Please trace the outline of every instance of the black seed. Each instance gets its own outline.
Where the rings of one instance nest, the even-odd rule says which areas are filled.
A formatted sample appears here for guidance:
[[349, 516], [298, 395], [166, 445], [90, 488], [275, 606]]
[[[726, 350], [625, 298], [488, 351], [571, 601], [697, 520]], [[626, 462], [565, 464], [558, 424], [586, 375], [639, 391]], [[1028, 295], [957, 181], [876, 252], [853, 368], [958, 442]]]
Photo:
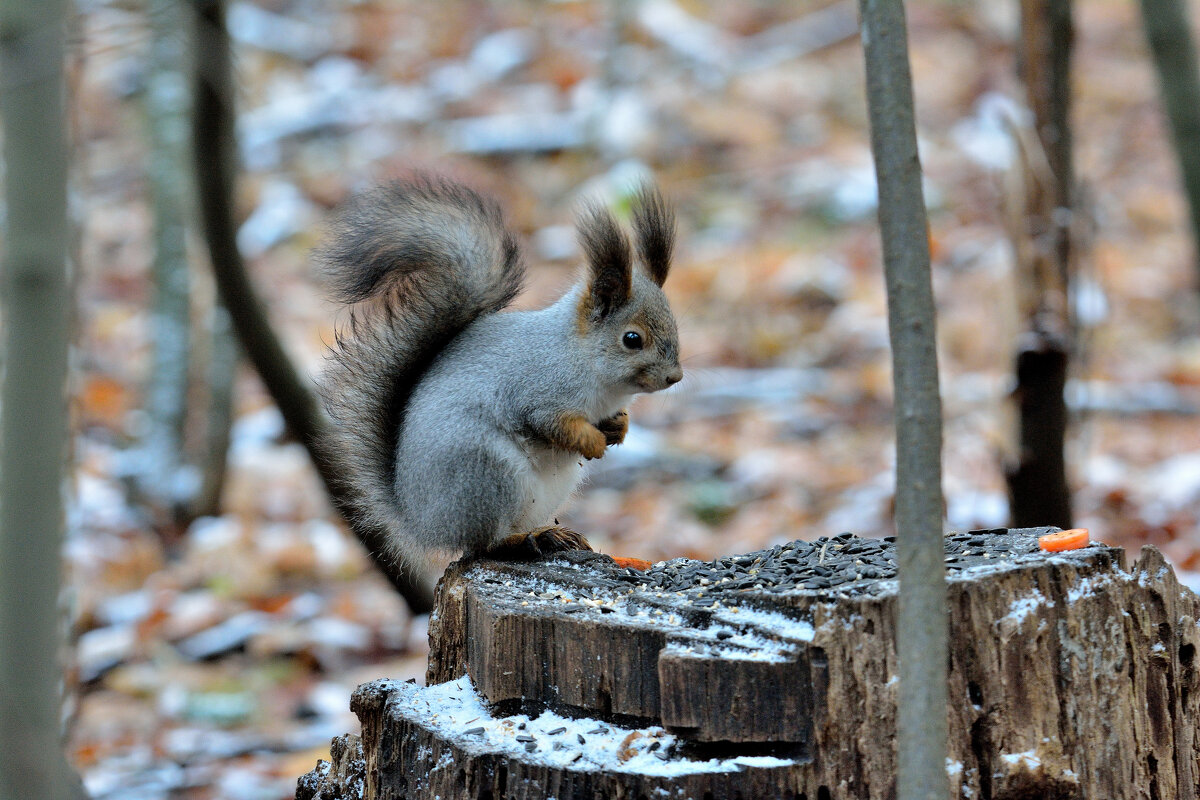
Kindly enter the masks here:
[[477, 735], [481, 734], [485, 731], [485, 727], [476, 727], [464, 731], [464, 735]]

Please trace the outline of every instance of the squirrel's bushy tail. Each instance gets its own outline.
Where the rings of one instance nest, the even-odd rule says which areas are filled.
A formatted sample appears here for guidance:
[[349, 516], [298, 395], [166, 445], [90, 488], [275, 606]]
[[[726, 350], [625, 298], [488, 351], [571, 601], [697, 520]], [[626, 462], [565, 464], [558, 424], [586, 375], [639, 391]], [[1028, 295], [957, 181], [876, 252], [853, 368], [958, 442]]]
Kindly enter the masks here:
[[519, 293], [525, 271], [518, 243], [496, 203], [458, 184], [424, 178], [388, 184], [350, 200], [335, 216], [327, 244], [316, 255], [337, 298], [347, 303], [370, 302], [352, 307], [348, 322], [338, 331], [319, 390], [333, 424], [328, 444], [345, 472], [346, 514], [354, 527], [368, 527], [386, 535], [397, 529], [400, 511], [394, 484], [396, 448], [400, 422], [411, 392], [439, 352], [480, 315], [500, 311]]

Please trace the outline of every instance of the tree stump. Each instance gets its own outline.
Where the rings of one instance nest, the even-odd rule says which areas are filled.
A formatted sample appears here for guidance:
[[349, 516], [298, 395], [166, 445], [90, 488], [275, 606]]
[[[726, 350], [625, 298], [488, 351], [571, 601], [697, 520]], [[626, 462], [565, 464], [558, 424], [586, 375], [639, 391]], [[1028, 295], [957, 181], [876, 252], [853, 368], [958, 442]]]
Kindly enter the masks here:
[[[334, 765], [322, 762], [299, 782], [297, 800], [414, 800], [426, 798], [790, 798], [894, 798], [896, 692], [894, 543], [842, 535], [709, 562], [675, 560], [641, 571], [619, 567], [604, 555], [577, 553], [540, 563], [458, 562], [443, 577], [431, 623], [428, 687], [382, 680], [360, 686], [351, 702], [362, 723], [362, 735], [335, 739]], [[1200, 777], [1196, 663], [1200, 598], [1180, 585], [1159, 551], [1147, 546], [1132, 570], [1125, 569], [1123, 552], [1100, 544], [1055, 555], [1038, 550], [1037, 536], [1055, 529], [998, 530], [946, 536], [950, 622], [949, 797], [988, 800], [1116, 798], [1195, 798]]]

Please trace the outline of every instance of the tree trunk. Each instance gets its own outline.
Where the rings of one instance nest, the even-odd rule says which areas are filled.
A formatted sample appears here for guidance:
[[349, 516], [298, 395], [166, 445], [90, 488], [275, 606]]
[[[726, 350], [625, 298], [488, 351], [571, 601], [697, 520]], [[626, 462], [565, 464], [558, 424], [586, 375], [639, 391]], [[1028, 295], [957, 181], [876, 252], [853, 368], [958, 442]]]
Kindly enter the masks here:
[[61, 743], [61, 626], [59, 592], [64, 516], [63, 502], [67, 433], [66, 385], [71, 304], [68, 279], [67, 170], [64, 95], [64, 2], [36, 2], [0, 2], [0, 117], [4, 130], [5, 229], [3, 279], [5, 336], [3, 393], [0, 406], [0, 718], [0, 797], [58, 799], [83, 797], [82, 788], [66, 764]]
[[227, 311], [218, 299], [214, 298], [209, 313], [207, 360], [207, 404], [203, 441], [196, 449], [197, 470], [200, 474], [200, 486], [189, 512], [189, 517], [214, 516], [220, 513], [222, 492], [224, 487], [233, 420], [234, 389], [240, 352]]
[[[843, 535], [712, 562], [675, 560], [642, 572], [618, 568], [603, 555], [580, 554], [536, 564], [458, 563], [442, 579], [430, 633], [428, 688], [384, 680], [359, 686], [351, 703], [362, 723], [362, 736], [336, 739], [334, 768], [324, 762], [298, 783], [298, 800], [421, 800], [425, 798], [549, 798], [726, 797], [891, 800], [896, 797], [897, 696], [896, 553], [893, 544]], [[1200, 754], [1196, 654], [1200, 597], [1181, 587], [1159, 553], [1149, 546], [1131, 572], [1124, 569], [1122, 551], [1100, 545], [1053, 555], [1038, 550], [1038, 530], [955, 534], [944, 539], [950, 617], [949, 701], [942, 714], [950, 733], [944, 798], [1052, 799], [1195, 798]]]
[[922, 190], [903, 0], [860, 0], [872, 148], [879, 188], [879, 213], [887, 291], [889, 331], [892, 354], [896, 437], [896, 529], [898, 536], [900, 661], [898, 774], [900, 800], [932, 800], [945, 795], [946, 732], [944, 718], [927, 710], [944, 706], [946, 699], [946, 611], [941, 539], [943, 506], [941, 475], [942, 424], [936, 352], [935, 309], [932, 288], [927, 220]]
[[152, 0], [146, 8], [151, 22], [149, 70], [144, 100], [144, 115], [150, 142], [148, 175], [154, 222], [153, 276], [155, 291], [150, 323], [153, 348], [152, 365], [146, 384], [146, 407], [149, 425], [143, 445], [146, 457], [138, 480], [153, 504], [165, 512], [168, 529], [187, 521], [181, 511], [191, 499], [180, 493], [180, 478], [184, 463], [184, 439], [189, 389], [189, 356], [191, 351], [190, 272], [186, 246], [188, 217], [192, 190], [187, 155], [189, 104], [188, 83], [184, 70], [187, 39], [183, 31], [184, 11], [174, 0]]
[[1143, 25], [1157, 72], [1163, 107], [1169, 122], [1190, 214], [1197, 269], [1200, 270], [1200, 72], [1185, 1], [1181, 0], [1141, 0]]
[[1034, 119], [1035, 134], [1021, 144], [1022, 159], [1015, 169], [1020, 173], [1008, 200], [1017, 207], [1010, 215], [1010, 233], [1017, 256], [1017, 272], [1024, 294], [1021, 311], [1027, 328], [1017, 343], [1015, 399], [1018, 417], [1017, 453], [1006, 471], [1010, 497], [1011, 524], [1018, 527], [1047, 524], [1070, 528], [1072, 521], [1064, 451], [1068, 417], [1063, 396], [1070, 354], [1069, 277], [1072, 254], [1071, 228], [1074, 205], [1074, 183], [1070, 118], [1070, 61], [1073, 32], [1070, 0], [1021, 0], [1020, 71]]

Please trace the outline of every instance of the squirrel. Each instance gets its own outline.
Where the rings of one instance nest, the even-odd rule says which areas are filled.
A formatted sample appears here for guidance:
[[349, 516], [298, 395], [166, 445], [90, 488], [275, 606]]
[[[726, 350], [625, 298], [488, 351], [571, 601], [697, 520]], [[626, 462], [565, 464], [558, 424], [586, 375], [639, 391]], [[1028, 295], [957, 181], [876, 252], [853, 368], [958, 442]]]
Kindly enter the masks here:
[[583, 459], [597, 459], [624, 439], [629, 424], [626, 406], [634, 394], [662, 390], [681, 380], [677, 326], [662, 288], [670, 268], [675, 238], [675, 215], [654, 186], [644, 185], [633, 198], [633, 242], [606, 207], [588, 204], [576, 220], [587, 267], [584, 277], [552, 305], [539, 310], [502, 312], [521, 291], [525, 269], [519, 245], [496, 202], [458, 183], [426, 176], [387, 184], [352, 199], [334, 215], [329, 239], [317, 254], [338, 300], [351, 306], [348, 322], [337, 333], [318, 389], [333, 425], [328, 444], [340, 454], [350, 524], [381, 531], [399, 562], [419, 566], [438, 554], [486, 555], [498, 559], [528, 560], [567, 550], [592, 550], [584, 536], [559, 525], [554, 515], [580, 484]]

